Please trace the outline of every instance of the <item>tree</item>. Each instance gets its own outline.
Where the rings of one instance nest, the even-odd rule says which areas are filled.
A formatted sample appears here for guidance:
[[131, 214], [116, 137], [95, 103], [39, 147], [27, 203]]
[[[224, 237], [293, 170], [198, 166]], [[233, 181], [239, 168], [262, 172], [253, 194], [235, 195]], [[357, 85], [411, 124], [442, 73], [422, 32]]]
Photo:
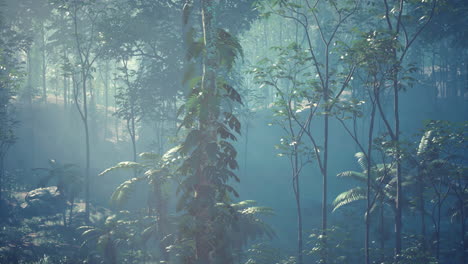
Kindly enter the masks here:
[[[434, 242], [436, 259], [440, 261], [440, 239], [442, 219], [442, 211], [444, 203], [450, 202], [449, 194], [455, 196], [455, 206], [451, 208], [452, 217], [459, 217], [461, 235], [460, 240], [462, 264], [466, 257], [466, 240], [465, 236], [466, 224], [466, 198], [468, 186], [468, 180], [466, 176], [466, 158], [463, 153], [467, 146], [467, 140], [466, 123], [454, 123], [446, 121], [436, 120], [431, 120], [425, 125], [424, 132], [420, 140], [413, 163], [418, 167], [418, 180], [417, 184], [421, 186], [422, 190], [418, 190], [418, 195], [424, 197], [424, 192], [429, 189], [433, 198], [431, 199], [432, 209], [429, 214], [433, 223], [435, 238]], [[418, 200], [422, 217], [427, 213], [424, 205], [426, 201], [420, 198]], [[421, 224], [425, 226], [424, 217]], [[426, 242], [427, 241], [423, 241], [423, 246]]]
[[333, 211], [358, 201], [362, 200], [366, 200], [366, 208], [364, 216], [366, 228], [365, 241], [365, 258], [367, 263], [371, 261], [369, 240], [370, 242], [370, 217], [378, 208], [379, 212], [379, 218], [380, 248], [382, 256], [380, 261], [384, 262], [385, 258], [384, 252], [385, 246], [385, 228], [386, 226], [384, 222], [385, 218], [385, 205], [393, 209], [392, 202], [395, 196], [393, 189], [394, 181], [390, 178], [391, 173], [395, 170], [393, 165], [384, 163], [380, 164], [376, 164], [369, 167], [372, 163], [367, 160], [369, 156], [362, 152], [358, 152], [355, 156], [363, 172], [351, 171], [345, 171], [338, 174], [337, 177], [344, 177], [354, 179], [366, 187], [359, 186], [340, 193], [335, 199], [333, 203]]
[[[3, 181], [5, 173], [5, 157], [10, 147], [15, 143], [16, 139], [14, 129], [18, 121], [14, 117], [11, 103], [16, 93], [24, 74], [22, 70], [20, 62], [16, 58], [18, 53], [21, 49], [25, 49], [30, 45], [30, 41], [28, 37], [16, 31], [2, 20], [4, 13], [0, 12], [0, 201], [2, 200], [3, 190]], [[0, 6], [3, 6], [3, 1], [0, 1]]]
[[[230, 218], [218, 218], [221, 208], [218, 204], [229, 206], [230, 200], [230, 194], [238, 195], [234, 188], [230, 186], [228, 181], [232, 179], [239, 180], [233, 171], [238, 168], [236, 158], [237, 152], [230, 142], [237, 139], [233, 133], [240, 133], [241, 124], [233, 114], [232, 103], [241, 103], [241, 97], [233, 87], [222, 78], [222, 73], [228, 73], [238, 55], [242, 53], [242, 49], [237, 40], [224, 30], [217, 28], [217, 6], [214, 0], [201, 0], [202, 29], [203, 33], [201, 42], [194, 40], [195, 30], [188, 25], [192, 6], [190, 2], [185, 5], [184, 10], [185, 38], [189, 61], [186, 62], [186, 72], [184, 80], [190, 90], [185, 104], [182, 109], [184, 114], [181, 126], [189, 131], [178, 151], [183, 160], [177, 171], [181, 176], [180, 195], [177, 210], [186, 212], [185, 218], [192, 221], [183, 221], [180, 227], [181, 243], [194, 243], [193, 255], [189, 254], [185, 260], [189, 263], [232, 263], [233, 259], [231, 242], [227, 238], [226, 227], [232, 225], [233, 213], [228, 214]], [[201, 76], [197, 75], [199, 59], [202, 59]]]
[[123, 75], [118, 77], [123, 81], [125, 87], [118, 90], [118, 94], [116, 96], [116, 101], [118, 108], [115, 114], [119, 117], [125, 120], [128, 132], [132, 143], [132, 147], [133, 161], [136, 162], [137, 160], [136, 137], [136, 124], [140, 118], [141, 112], [139, 101], [141, 86], [137, 75], [137, 71], [128, 68], [129, 59], [125, 57], [121, 59], [122, 65], [120, 69]]
[[254, 75], [255, 80], [262, 87], [267, 86], [273, 88], [278, 98], [274, 101], [275, 123], [282, 129], [285, 136], [281, 138], [280, 143], [275, 147], [280, 150], [279, 156], [286, 156], [289, 160], [291, 171], [291, 177], [296, 205], [298, 239], [297, 246], [297, 259], [298, 263], [303, 263], [303, 224], [301, 203], [300, 178], [302, 170], [312, 159], [316, 157], [314, 151], [306, 146], [303, 141], [304, 134], [312, 119], [310, 115], [305, 115], [302, 112], [312, 105], [318, 100], [319, 95], [313, 91], [310, 91], [310, 87], [314, 87], [315, 83], [309, 80], [310, 74], [307, 63], [308, 61], [307, 52], [302, 51], [298, 44], [293, 43], [286, 47], [280, 47], [273, 50], [277, 52], [278, 59], [275, 62], [265, 58], [251, 71]]
[[[396, 197], [395, 202], [396, 206], [395, 221], [395, 258], [398, 259], [402, 246], [401, 242], [402, 230], [402, 201], [403, 197], [402, 192], [402, 169], [400, 157], [400, 139], [399, 94], [403, 87], [401, 76], [403, 69], [403, 61], [408, 53], [409, 49], [420, 34], [432, 19], [438, 1], [423, 2], [419, 5], [412, 6], [407, 4], [402, 0], [390, 2], [387, 0], [383, 0], [384, 14], [386, 22], [386, 27], [384, 31], [393, 42], [390, 52], [393, 57], [389, 64], [393, 66], [390, 69], [390, 79], [392, 83], [393, 101], [393, 113], [394, 123], [392, 127], [387, 117], [388, 116], [384, 113], [379, 96], [376, 101], [380, 115], [386, 127], [388, 133], [391, 139], [396, 146], [395, 158], [396, 162]], [[409, 32], [409, 27], [406, 25], [408, 21], [408, 17], [403, 15], [405, 8], [419, 8], [421, 7], [427, 9], [427, 13], [423, 14], [418, 21], [420, 21], [419, 25], [414, 29], [414, 32]]]
[[[296, 122], [303, 129], [305, 134], [310, 140], [322, 178], [322, 236], [326, 245], [326, 237], [328, 209], [328, 172], [329, 150], [329, 120], [334, 106], [348, 86], [356, 69], [356, 64], [349, 65], [344, 69], [337, 67], [336, 61], [340, 58], [339, 53], [332, 53], [338, 41], [340, 32], [349, 18], [357, 11], [358, 1], [353, 1], [343, 4], [333, 1], [317, 1], [313, 3], [307, 0], [298, 2], [292, 1], [261, 1], [260, 6], [266, 16], [274, 14], [286, 19], [290, 19], [298, 23], [303, 30], [305, 43], [311, 65], [310, 76], [316, 75], [318, 80], [311, 87], [318, 96], [314, 96], [314, 101], [307, 107], [308, 115], [306, 123]], [[323, 118], [323, 142], [318, 142], [317, 136], [312, 133], [311, 128], [312, 119], [320, 114]], [[314, 34], [312, 30], [315, 26], [318, 30], [317, 37], [320, 41], [317, 45], [313, 40]], [[326, 251], [322, 261], [327, 262]]]
[[[98, 18], [103, 12], [103, 4], [93, 4], [93, 2], [85, 2], [74, 0], [61, 0], [54, 3], [60, 12], [68, 12], [69, 16], [72, 21], [73, 29], [73, 36], [75, 43], [77, 61], [76, 66], [79, 72], [79, 83], [81, 87], [78, 89], [78, 85], [75, 85], [74, 96], [74, 101], [82, 121], [85, 135], [85, 178], [84, 182], [85, 196], [85, 214], [86, 221], [89, 221], [90, 207], [90, 171], [91, 161], [89, 121], [88, 106], [88, 86], [91, 75], [94, 70], [93, 66], [102, 53], [100, 42], [100, 38], [102, 38], [96, 30]], [[79, 101], [79, 93], [81, 93], [81, 98], [82, 102]]]

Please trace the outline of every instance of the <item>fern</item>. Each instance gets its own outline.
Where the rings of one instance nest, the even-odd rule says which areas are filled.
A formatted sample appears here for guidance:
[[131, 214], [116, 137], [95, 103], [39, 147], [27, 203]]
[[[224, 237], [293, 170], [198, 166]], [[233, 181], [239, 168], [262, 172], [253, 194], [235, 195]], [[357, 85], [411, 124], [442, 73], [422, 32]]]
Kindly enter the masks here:
[[430, 140], [432, 137], [433, 131], [431, 130], [429, 130], [425, 132], [421, 139], [420, 143], [418, 147], [417, 154], [419, 156], [424, 155], [427, 151], [429, 147]]
[[135, 185], [138, 182], [145, 179], [145, 178], [140, 177], [142, 178], [133, 178], [124, 182], [116, 188], [111, 197], [111, 202], [116, 205], [120, 206], [125, 202], [127, 201], [130, 196], [131, 192], [134, 191]]
[[141, 164], [136, 162], [129, 161], [125, 161], [123, 162], [119, 162], [117, 165], [107, 169], [100, 173], [98, 176], [102, 176], [111, 172], [121, 170], [133, 170], [138, 169], [136, 170], [142, 169], [145, 167]]
[[363, 152], [359, 152], [355, 154], [355, 158], [356, 156], [357, 161], [361, 168], [364, 172], [368, 170], [367, 165], [367, 159], [364, 153]]
[[366, 182], [367, 178], [367, 175], [365, 173], [353, 171], [344, 171], [346, 172], [342, 172], [336, 175], [339, 177], [348, 177], [352, 178], [361, 182]]
[[355, 201], [361, 200], [365, 200], [367, 196], [366, 197], [366, 192], [363, 188], [359, 187], [355, 187], [338, 195], [335, 199], [333, 203], [333, 211], [334, 211], [341, 207], [349, 204]]

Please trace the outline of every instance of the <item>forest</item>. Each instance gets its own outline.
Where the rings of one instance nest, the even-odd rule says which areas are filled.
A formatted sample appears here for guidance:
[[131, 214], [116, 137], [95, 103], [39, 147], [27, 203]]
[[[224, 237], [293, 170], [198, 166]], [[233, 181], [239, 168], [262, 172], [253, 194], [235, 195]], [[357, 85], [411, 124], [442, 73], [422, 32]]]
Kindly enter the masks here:
[[468, 0], [0, 0], [0, 264], [86, 263], [91, 264], [313, 264], [468, 264]]

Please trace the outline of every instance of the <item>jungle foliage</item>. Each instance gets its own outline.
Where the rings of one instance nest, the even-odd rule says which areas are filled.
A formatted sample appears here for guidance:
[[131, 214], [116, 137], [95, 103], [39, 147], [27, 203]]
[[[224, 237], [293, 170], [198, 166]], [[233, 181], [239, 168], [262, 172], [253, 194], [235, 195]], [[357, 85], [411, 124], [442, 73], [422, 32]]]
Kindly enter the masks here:
[[462, 0], [157, 0], [0, 0], [0, 263], [157, 263], [210, 264], [467, 263], [468, 257], [467, 91], [468, 87], [467, 2]]

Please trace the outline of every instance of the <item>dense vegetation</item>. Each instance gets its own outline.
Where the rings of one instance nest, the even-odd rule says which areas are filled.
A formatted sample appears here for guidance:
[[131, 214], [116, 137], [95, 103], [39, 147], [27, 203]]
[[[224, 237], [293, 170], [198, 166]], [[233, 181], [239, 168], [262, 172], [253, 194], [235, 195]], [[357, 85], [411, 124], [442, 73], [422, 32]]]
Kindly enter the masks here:
[[468, 150], [468, 34], [468, 3], [464, 0], [194, 0], [0, 0], [0, 263], [180, 263], [191, 264], [418, 263], [468, 263]]

